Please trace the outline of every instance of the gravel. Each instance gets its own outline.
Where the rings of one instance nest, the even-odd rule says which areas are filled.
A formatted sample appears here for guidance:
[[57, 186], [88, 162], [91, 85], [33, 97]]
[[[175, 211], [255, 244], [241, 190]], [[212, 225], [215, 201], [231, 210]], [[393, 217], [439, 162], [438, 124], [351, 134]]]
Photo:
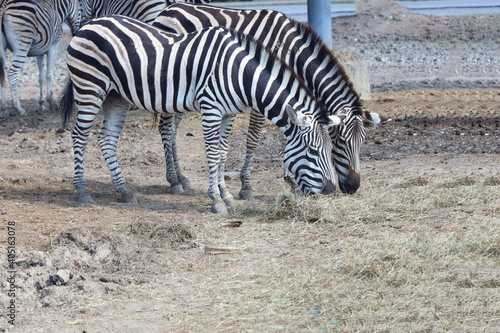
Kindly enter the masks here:
[[333, 23], [334, 36], [333, 44], [335, 49], [344, 50], [352, 53], [365, 61], [368, 66], [372, 91], [404, 90], [436, 88], [447, 89], [466, 89], [496, 88], [500, 86], [500, 15], [485, 15], [444, 17], [416, 14], [379, 13], [375, 13], [336, 19]]

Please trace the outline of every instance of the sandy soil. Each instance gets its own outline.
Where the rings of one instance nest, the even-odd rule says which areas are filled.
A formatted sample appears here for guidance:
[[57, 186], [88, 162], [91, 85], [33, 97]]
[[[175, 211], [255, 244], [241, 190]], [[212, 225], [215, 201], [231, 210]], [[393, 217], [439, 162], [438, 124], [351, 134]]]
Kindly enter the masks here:
[[[36, 112], [38, 91], [36, 63], [30, 60], [21, 77], [21, 101], [30, 116], [0, 119], [0, 218], [2, 226], [1, 277], [4, 286], [0, 295], [0, 306], [5, 310], [9, 302], [6, 244], [7, 226], [15, 226], [17, 305], [16, 327], [8, 326], [4, 310], [0, 317], [0, 331], [38, 332], [157, 331], [177, 330], [196, 331], [195, 323], [208, 315], [219, 316], [220, 322], [210, 327], [211, 331], [234, 330], [250, 326], [224, 323], [224, 308], [219, 302], [246, 288], [237, 281], [239, 273], [270, 258], [278, 258], [295, 246], [281, 242], [287, 224], [264, 224], [258, 217], [271, 208], [278, 193], [287, 189], [282, 180], [277, 131], [270, 123], [266, 125], [263, 142], [257, 152], [253, 176], [256, 201], [251, 204], [239, 201], [226, 217], [210, 214], [210, 202], [206, 194], [208, 179], [199, 115], [191, 115], [182, 123], [179, 135], [179, 151], [184, 173], [192, 182], [194, 190], [180, 196], [168, 194], [161, 143], [157, 131], [151, 128], [151, 116], [139, 110], [130, 112], [120, 142], [118, 156], [127, 181], [137, 193], [139, 205], [121, 204], [112, 188], [108, 171], [96, 143], [96, 132], [91, 136], [86, 155], [86, 176], [96, 204], [84, 205], [75, 203], [72, 182], [73, 168], [70, 131], [60, 129], [60, 116], [53, 111], [41, 114]], [[368, 129], [362, 156], [363, 177], [406, 170], [409, 174], [421, 170], [447, 168], [498, 176], [498, 165], [500, 150], [500, 89], [493, 87], [452, 87], [446, 90], [417, 85], [415, 90], [373, 92], [371, 101], [364, 102], [368, 109], [393, 118], [392, 122]], [[400, 15], [411, 18], [400, 32], [406, 39], [433, 36], [432, 44], [448, 39], [449, 27], [440, 26], [441, 18], [404, 14], [397, 7], [392, 15], [369, 12], [336, 21], [336, 33], [368, 40], [370, 45], [394, 35], [389, 16]], [[241, 166], [248, 114], [238, 118], [234, 128], [228, 164], [228, 185], [235, 195], [239, 189], [239, 178], [234, 175]], [[255, 331], [287, 330], [286, 325], [274, 322], [272, 313], [265, 313]], [[214, 256], [206, 253], [205, 245], [238, 249], [230, 256]], [[56, 96], [61, 92], [65, 76], [64, 63], [61, 57], [56, 72]], [[330, 229], [308, 228], [308, 239], [330, 239]], [[384, 78], [400, 78], [396, 67], [386, 66]], [[466, 25], [474, 19], [468, 17], [448, 19]], [[389, 82], [376, 75], [374, 84], [383, 87]], [[242, 228], [229, 228], [226, 223], [242, 221]], [[310, 248], [299, 243], [297, 250], [309, 254]], [[486, 42], [490, 42], [488, 32], [474, 30], [474, 34], [484, 33]], [[406, 82], [421, 82], [418, 77], [405, 77]], [[293, 326], [291, 331], [309, 331], [305, 327]], [[211, 289], [227, 287], [223, 295]], [[429, 34], [428, 26], [433, 27], [435, 34]]]

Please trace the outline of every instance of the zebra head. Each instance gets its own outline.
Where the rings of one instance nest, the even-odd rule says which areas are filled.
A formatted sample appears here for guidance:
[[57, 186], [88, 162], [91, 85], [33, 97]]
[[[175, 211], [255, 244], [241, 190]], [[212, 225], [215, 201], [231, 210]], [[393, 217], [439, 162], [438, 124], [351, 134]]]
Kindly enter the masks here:
[[330, 127], [329, 132], [332, 144], [333, 152], [333, 161], [338, 178], [339, 187], [343, 193], [354, 194], [358, 189], [360, 185], [360, 161], [359, 157], [361, 145], [366, 135], [366, 131], [363, 122], [365, 120], [375, 124], [391, 120], [382, 117], [375, 113], [364, 110], [349, 108], [344, 108], [345, 114], [339, 114], [343, 119], [343, 124], [335, 127]]
[[335, 175], [332, 163], [332, 146], [328, 131], [328, 127], [339, 125], [342, 121], [338, 116], [331, 116], [328, 118], [329, 124], [325, 126], [321, 124], [311, 116], [307, 115], [300, 111], [295, 111], [291, 106], [286, 106], [286, 111], [291, 122], [289, 130], [285, 131], [285, 135], [287, 139], [287, 143], [283, 153], [284, 163], [288, 170], [293, 174], [298, 185], [305, 195], [319, 193], [330, 194], [335, 192], [334, 179]]

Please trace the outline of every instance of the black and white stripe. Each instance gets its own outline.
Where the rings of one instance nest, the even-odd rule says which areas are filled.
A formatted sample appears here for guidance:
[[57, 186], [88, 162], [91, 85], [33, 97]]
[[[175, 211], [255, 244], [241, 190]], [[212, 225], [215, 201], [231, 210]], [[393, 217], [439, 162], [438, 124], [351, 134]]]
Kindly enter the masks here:
[[[332, 193], [334, 172], [331, 160], [331, 144], [325, 124], [330, 127], [341, 122], [337, 116], [328, 116], [328, 111], [314, 99], [303, 83], [288, 66], [255, 42], [232, 31], [221, 28], [210, 28], [186, 35], [169, 34], [136, 20], [121, 16], [111, 16], [94, 20], [81, 28], [68, 47], [67, 60], [71, 79], [59, 106], [66, 124], [75, 102], [78, 114], [73, 134], [75, 161], [74, 187], [78, 192], [77, 200], [85, 202], [92, 201], [86, 188], [83, 173], [83, 155], [94, 119], [102, 106], [105, 120], [98, 141], [111, 173], [114, 185], [126, 201], [135, 201], [133, 194], [126, 184], [116, 158], [116, 145], [126, 115], [128, 102], [151, 112], [170, 114], [197, 111], [201, 113], [210, 176], [209, 195], [213, 202], [212, 211], [222, 213], [226, 211], [225, 205], [232, 203], [234, 197], [226, 190], [223, 175], [228, 138], [235, 115], [250, 108], [257, 110], [279, 127], [287, 141], [284, 153], [284, 163], [293, 174], [304, 193]], [[314, 118], [306, 114], [316, 114]]]
[[[181, 0], [80, 0], [83, 13], [82, 21], [85, 23], [95, 18], [111, 15], [122, 15], [135, 18], [149, 24], [157, 17], [160, 12], [168, 6], [177, 2], [185, 2]], [[197, 4], [206, 4], [210, 2], [209, 0], [186, 0], [186, 2]]]
[[[304, 81], [313, 94], [323, 102], [331, 114], [336, 115], [345, 114], [344, 125], [331, 130], [331, 137], [334, 148], [334, 164], [337, 172], [340, 188], [346, 193], [355, 193], [359, 186], [360, 172], [359, 153], [361, 144], [365, 136], [363, 120], [379, 119], [378, 115], [363, 111], [359, 97], [342, 67], [328, 48], [309, 26], [298, 22], [277, 11], [267, 10], [236, 10], [217, 7], [178, 3], [168, 7], [153, 21], [153, 26], [172, 32], [183, 33], [196, 31], [207, 27], [220, 26], [230, 28], [258, 40], [268, 48], [272, 50], [296, 72]], [[239, 197], [252, 198], [252, 189], [250, 185], [250, 166], [254, 151], [260, 138], [264, 121], [261, 114], [252, 114], [247, 142], [247, 150], [245, 162], [241, 173], [242, 187]]]
[[[74, 35], [80, 26], [80, 12], [79, 0], [5, 0], [0, 13], [0, 28], [1, 32], [0, 51], [0, 78], [3, 83], [5, 76], [5, 49], [10, 48], [13, 53], [13, 60], [8, 74], [14, 108], [19, 115], [27, 115], [20, 103], [18, 92], [18, 81], [19, 75], [28, 57], [35, 56], [37, 59], [39, 71], [40, 97], [38, 111], [44, 110], [44, 98], [43, 93], [45, 82], [47, 86], [46, 98], [52, 110], [56, 108], [52, 93], [52, 87], [53, 71], [59, 47], [59, 42], [62, 36], [62, 23], [67, 22]], [[5, 92], [2, 85], [2, 116], [8, 115], [5, 103]], [[47, 64], [46, 77], [44, 71], [44, 55], [47, 55]]]

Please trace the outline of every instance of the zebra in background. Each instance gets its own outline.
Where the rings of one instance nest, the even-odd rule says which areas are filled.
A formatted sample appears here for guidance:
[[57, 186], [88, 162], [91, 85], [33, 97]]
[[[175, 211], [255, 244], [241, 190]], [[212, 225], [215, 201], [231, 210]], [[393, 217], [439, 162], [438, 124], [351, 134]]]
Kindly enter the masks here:
[[[78, 193], [77, 201], [92, 202], [84, 180], [84, 152], [95, 117], [102, 106], [104, 119], [98, 142], [111, 174], [115, 189], [122, 193], [122, 201], [136, 202], [134, 194], [127, 186], [116, 158], [117, 141], [122, 129], [129, 103], [154, 113], [177, 113], [197, 111], [201, 114], [209, 171], [209, 197], [213, 200], [212, 213], [227, 213], [226, 205], [234, 204], [234, 199], [225, 186], [223, 173], [231, 127], [236, 115], [250, 108], [257, 109], [280, 128], [287, 141], [283, 156], [285, 165], [293, 173], [303, 193], [331, 193], [335, 190], [333, 166], [331, 162], [331, 144], [326, 126], [336, 126], [342, 121], [336, 116], [328, 116], [328, 111], [314, 99], [308, 90], [290, 68], [260, 45], [235, 32], [220, 28], [210, 28], [186, 35], [169, 34], [132, 18], [120, 16], [111, 16], [94, 20], [82, 27], [69, 44], [67, 55], [70, 80], [61, 100], [60, 109], [65, 126], [76, 104], [78, 113], [72, 136], [74, 153], [75, 171], [73, 184]], [[316, 114], [314, 118], [305, 114]]]
[[[149, 24], [157, 17], [160, 12], [168, 6], [177, 2], [185, 2], [182, 0], [81, 0], [82, 6], [82, 20], [83, 24], [94, 18], [111, 15], [122, 15], [135, 18]], [[210, 3], [210, 0], [184, 0], [187, 2], [197, 4], [206, 4]]]
[[[59, 47], [59, 42], [62, 36], [62, 22], [66, 22], [70, 28], [73, 36], [82, 24], [95, 17], [112, 14], [121, 14], [133, 17], [151, 23], [161, 10], [176, 1], [163, 0], [10, 0], [3, 0], [0, 4], [0, 68], [1, 102], [0, 117], [5, 117], [9, 115], [6, 104], [5, 83], [5, 49], [10, 48], [13, 52], [13, 61], [8, 73], [14, 109], [20, 115], [27, 115], [20, 103], [18, 91], [18, 79], [28, 57], [36, 56], [39, 70], [39, 76], [40, 94], [38, 111], [45, 111], [44, 86], [47, 85], [46, 98], [50, 109], [57, 109], [52, 93], [53, 71]], [[189, 0], [195, 3], [209, 3], [209, 1], [201, 0]], [[46, 75], [44, 71], [44, 58], [46, 54], [47, 66]]]
[[[345, 193], [355, 193], [360, 186], [360, 165], [359, 158], [360, 146], [366, 135], [363, 119], [377, 124], [388, 119], [362, 109], [361, 102], [348, 77], [331, 51], [308, 25], [300, 23], [279, 12], [270, 10], [235, 10], [211, 6], [193, 5], [186, 3], [177, 3], [168, 7], [153, 21], [153, 26], [172, 32], [181, 33], [193, 32], [210, 26], [221, 26], [235, 30], [257, 40], [274, 52], [296, 72], [304, 81], [313, 94], [323, 102], [331, 114], [336, 115], [345, 114], [343, 126], [331, 127], [330, 134], [333, 146], [333, 160], [337, 174], [340, 188]], [[240, 199], [253, 199], [253, 192], [250, 182], [250, 168], [254, 152], [260, 139], [265, 118], [260, 113], [252, 111], [247, 139], [247, 149], [245, 161], [240, 176], [242, 183]], [[175, 125], [160, 121], [160, 131], [165, 140], [167, 130], [163, 127]], [[189, 181], [180, 173], [179, 178], [189, 186]], [[177, 172], [179, 172], [178, 161], [174, 161]], [[178, 124], [181, 119], [176, 119], [173, 124]], [[169, 130], [169, 132], [176, 132], [175, 128]], [[182, 114], [175, 117], [181, 118]], [[175, 172], [167, 170], [167, 173]]]
[[[20, 115], [27, 115], [20, 103], [18, 92], [18, 78], [28, 57], [36, 56], [39, 70], [39, 77], [40, 93], [38, 111], [44, 110], [44, 85], [47, 84], [47, 90], [46, 97], [51, 109], [56, 109], [52, 91], [53, 72], [56, 58], [59, 48], [59, 43], [63, 32], [62, 23], [67, 22], [73, 34], [77, 31], [80, 25], [80, 18], [81, 10], [79, 0], [5, 0], [0, 13], [0, 29], [1, 33], [0, 44], [0, 78], [2, 85], [2, 109], [0, 116], [8, 116], [8, 111], [5, 104], [5, 51], [8, 47], [13, 53], [13, 60], [8, 74], [14, 110]], [[46, 77], [44, 71], [44, 58], [46, 54], [47, 64]]]

